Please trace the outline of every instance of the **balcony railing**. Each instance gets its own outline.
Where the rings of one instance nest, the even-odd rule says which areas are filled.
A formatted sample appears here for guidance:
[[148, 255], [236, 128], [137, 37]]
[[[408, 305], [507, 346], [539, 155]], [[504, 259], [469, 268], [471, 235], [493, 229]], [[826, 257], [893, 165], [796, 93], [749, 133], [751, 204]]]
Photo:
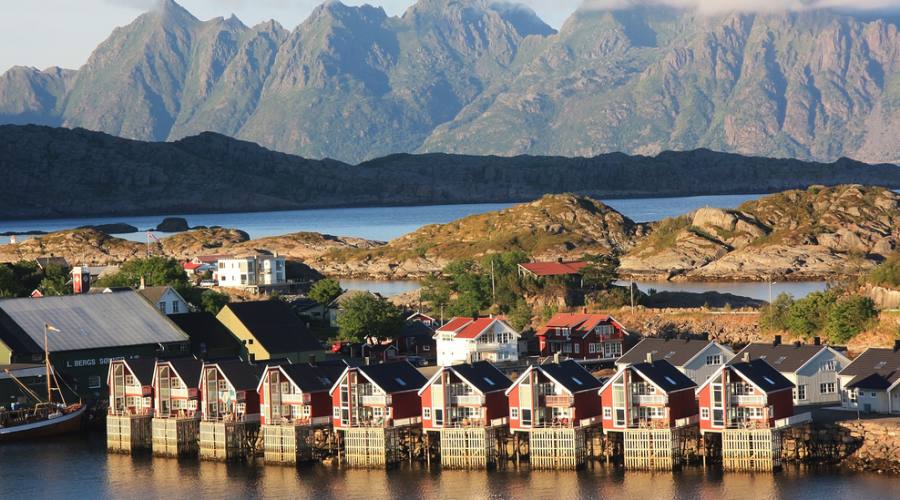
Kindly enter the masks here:
[[464, 406], [482, 406], [484, 403], [484, 396], [480, 395], [452, 395], [451, 398], [451, 404], [455, 405]]
[[567, 408], [574, 405], [574, 397], [570, 395], [545, 395], [544, 398], [544, 406], [549, 407], [563, 407]]
[[699, 421], [699, 415], [691, 415], [693, 416], [677, 419], [676, 418], [675, 426], [676, 428], [685, 427], [697, 424]]
[[189, 396], [189, 392], [187, 388], [181, 388], [177, 389], [172, 389], [170, 390], [170, 394], [172, 398], [182, 398], [187, 399]]
[[363, 406], [386, 406], [390, 404], [387, 395], [365, 395], [361, 397], [361, 402]]
[[475, 342], [475, 352], [495, 352], [505, 350], [513, 350], [517, 345], [513, 343], [481, 343]]
[[766, 397], [761, 395], [735, 395], [732, 396], [734, 404], [741, 405], [764, 406], [766, 403]]
[[310, 402], [310, 398], [309, 394], [297, 394], [292, 393], [288, 394], [282, 394], [281, 397], [282, 403], [287, 404], [305, 404]]
[[639, 405], [662, 405], [666, 404], [666, 396], [662, 395], [639, 395], [633, 395], [633, 403]]

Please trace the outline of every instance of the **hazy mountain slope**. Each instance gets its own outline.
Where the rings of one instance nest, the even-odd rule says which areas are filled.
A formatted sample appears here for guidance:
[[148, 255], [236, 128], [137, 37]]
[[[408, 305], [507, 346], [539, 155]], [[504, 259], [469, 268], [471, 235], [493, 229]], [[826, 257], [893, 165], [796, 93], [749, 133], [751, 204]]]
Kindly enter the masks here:
[[58, 68], [52, 68], [42, 71], [32, 68], [17, 66], [0, 76], [0, 123], [23, 124], [60, 125], [59, 110], [75, 71]]

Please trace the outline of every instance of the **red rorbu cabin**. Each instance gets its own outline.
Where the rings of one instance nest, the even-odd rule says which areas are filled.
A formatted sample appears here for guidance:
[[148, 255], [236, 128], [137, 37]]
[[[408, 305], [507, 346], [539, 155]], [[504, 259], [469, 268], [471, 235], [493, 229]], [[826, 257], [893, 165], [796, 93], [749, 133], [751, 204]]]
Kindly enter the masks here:
[[192, 358], [157, 361], [153, 375], [154, 413], [155, 418], [193, 418], [198, 409], [199, 393], [199, 380], [203, 363]]
[[718, 370], [702, 385], [696, 390], [700, 413], [700, 427], [703, 432], [716, 432], [728, 429], [774, 429], [776, 420], [788, 418], [794, 416], [793, 395], [794, 384], [780, 373], [763, 359], [750, 360], [748, 355], [739, 360], [735, 359]]
[[389, 428], [417, 424], [421, 419], [421, 402], [417, 392], [428, 382], [423, 375], [407, 361], [356, 367], [347, 367], [330, 390], [333, 408], [333, 417], [332, 421], [334, 429], [349, 429], [367, 427], [376, 427]]
[[248, 422], [258, 422], [260, 415], [259, 397], [256, 390], [259, 382], [259, 371], [258, 367], [239, 361], [229, 361], [216, 363], [207, 363], [203, 365], [200, 381], [202, 417], [203, 421]]
[[110, 362], [108, 374], [109, 400], [109, 414], [121, 416], [132, 415], [143, 415], [150, 416], [153, 412], [153, 375], [156, 364], [154, 359], [117, 359]]
[[535, 428], [552, 427], [573, 428], [590, 426], [600, 421], [601, 407], [597, 392], [601, 386], [600, 382], [589, 372], [576, 362], [569, 360], [558, 364], [550, 363], [530, 367], [505, 391], [509, 406], [509, 426], [511, 431], [529, 431]]
[[622, 325], [611, 316], [598, 314], [564, 313], [557, 313], [536, 334], [539, 345], [540, 355], [546, 357], [559, 353], [564, 356], [579, 359], [616, 359], [623, 354], [624, 338], [628, 333]]
[[603, 412], [603, 431], [623, 431], [627, 429], [651, 428], [656, 429], [672, 429], [689, 425], [695, 423], [698, 410], [695, 395], [696, 384], [666, 360], [655, 360], [649, 359], [643, 363], [631, 364], [621, 369], [607, 381], [599, 391]]
[[330, 425], [332, 416], [332, 401], [329, 390], [342, 374], [344, 366], [340, 365], [326, 366], [315, 366], [306, 364], [267, 365], [257, 388], [260, 398], [261, 418], [259, 422], [263, 425]]
[[479, 361], [471, 364], [459, 364], [440, 368], [418, 393], [422, 403], [422, 424], [424, 429], [429, 430], [463, 427], [492, 427], [506, 424], [508, 415], [508, 402], [505, 392], [512, 383], [506, 376], [487, 361]]

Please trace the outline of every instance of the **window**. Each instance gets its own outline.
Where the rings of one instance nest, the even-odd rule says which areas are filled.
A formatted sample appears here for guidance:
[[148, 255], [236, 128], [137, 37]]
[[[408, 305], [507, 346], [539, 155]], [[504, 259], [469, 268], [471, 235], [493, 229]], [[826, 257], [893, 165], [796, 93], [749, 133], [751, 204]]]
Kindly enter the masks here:
[[430, 420], [431, 416], [431, 409], [429, 408], [423, 408], [423, 419], [428, 420]]
[[180, 311], [179, 305], [178, 301], [173, 301], [172, 303], [172, 307], [173, 313], [179, 313]]
[[701, 420], [709, 420], [709, 408], [703, 407], [705, 408], [701, 408], [700, 412], [700, 416]]
[[575, 355], [580, 353], [580, 345], [578, 344], [574, 344], [573, 347]]
[[610, 407], [604, 407], [603, 410], [603, 418], [608, 420], [612, 418], [612, 411]]
[[856, 403], [858, 394], [856, 389], [850, 389], [848, 392], [848, 398], [850, 402]]
[[588, 346], [588, 353], [590, 354], [594, 354], [596, 351], [596, 344], [594, 343], [589, 343]]
[[335, 407], [334, 409], [333, 407], [333, 418], [337, 419], [341, 418], [340, 408], [339, 407]]
[[88, 387], [91, 389], [97, 389], [101, 387], [101, 377], [99, 376], [89, 376], [88, 379]]
[[823, 371], [836, 371], [836, 365], [834, 360], [828, 360], [823, 363], [821, 367], [822, 372]]
[[510, 418], [513, 419], [518, 419], [518, 417], [519, 409], [516, 407], [511, 407], [510, 410]]
[[820, 393], [823, 394], [832, 394], [836, 392], [836, 384], [832, 382], [828, 382], [830, 383], [824, 383], [820, 384]]
[[134, 377], [131, 375], [126, 375], [124, 381], [125, 379], [125, 385], [127, 386], [131, 386], [135, 385]]
[[532, 416], [532, 412], [531, 409], [522, 408], [521, 413], [521, 421], [522, 425], [529, 426], [531, 425]]
[[796, 391], [796, 399], [800, 401], [806, 400], [807, 398], [807, 387], [804, 383], [803, 385], [798, 385]]
[[710, 355], [706, 356], [706, 364], [709, 365], [718, 365], [722, 364], [722, 358], [720, 354], [716, 354], [718, 355]]
[[434, 409], [434, 421], [435, 425], [442, 425], [443, 423], [443, 409]]
[[166, 303], [163, 301], [162, 301], [158, 303], [158, 309], [164, 314], [166, 314]]
[[226, 391], [227, 389], [227, 382], [224, 380], [219, 380], [217, 385], [219, 391]]

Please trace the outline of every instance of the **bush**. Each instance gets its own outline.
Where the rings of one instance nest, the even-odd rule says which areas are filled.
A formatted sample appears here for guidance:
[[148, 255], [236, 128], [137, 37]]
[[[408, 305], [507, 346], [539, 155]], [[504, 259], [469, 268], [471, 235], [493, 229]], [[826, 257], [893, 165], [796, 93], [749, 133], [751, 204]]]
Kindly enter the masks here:
[[832, 291], [811, 293], [803, 299], [796, 301], [792, 304], [788, 312], [787, 321], [788, 330], [799, 336], [808, 337], [820, 332], [824, 329], [828, 313], [837, 301], [836, 293]]
[[111, 275], [101, 279], [96, 283], [96, 287], [137, 286], [143, 277], [146, 286], [172, 286], [176, 288], [181, 288], [187, 286], [188, 282], [187, 276], [181, 264], [177, 260], [159, 256], [150, 256], [150, 257], [134, 259], [122, 264], [118, 271]]
[[786, 293], [781, 293], [772, 303], [764, 306], [760, 312], [760, 325], [764, 330], [773, 331], [784, 331], [789, 329], [788, 322], [790, 311], [795, 302], [794, 298], [790, 295]]
[[869, 297], [853, 296], [837, 302], [827, 315], [825, 333], [832, 342], [839, 343], [845, 343], [869, 327], [878, 314], [874, 302]]
[[343, 293], [343, 291], [338, 281], [333, 279], [323, 279], [313, 284], [308, 294], [309, 298], [321, 305], [326, 306]]
[[201, 294], [200, 303], [202, 310], [210, 313], [216, 315], [220, 312], [222, 308], [230, 302], [230, 296], [226, 294], [217, 292], [212, 290], [206, 290]]
[[342, 310], [337, 319], [339, 331], [339, 338], [346, 341], [363, 342], [370, 338], [384, 339], [395, 335], [403, 328], [404, 322], [403, 312], [398, 308], [386, 300], [364, 292], [360, 292], [351, 295], [342, 301]]
[[900, 254], [895, 254], [884, 262], [873, 269], [868, 276], [868, 282], [875, 285], [896, 288], [900, 288]]

